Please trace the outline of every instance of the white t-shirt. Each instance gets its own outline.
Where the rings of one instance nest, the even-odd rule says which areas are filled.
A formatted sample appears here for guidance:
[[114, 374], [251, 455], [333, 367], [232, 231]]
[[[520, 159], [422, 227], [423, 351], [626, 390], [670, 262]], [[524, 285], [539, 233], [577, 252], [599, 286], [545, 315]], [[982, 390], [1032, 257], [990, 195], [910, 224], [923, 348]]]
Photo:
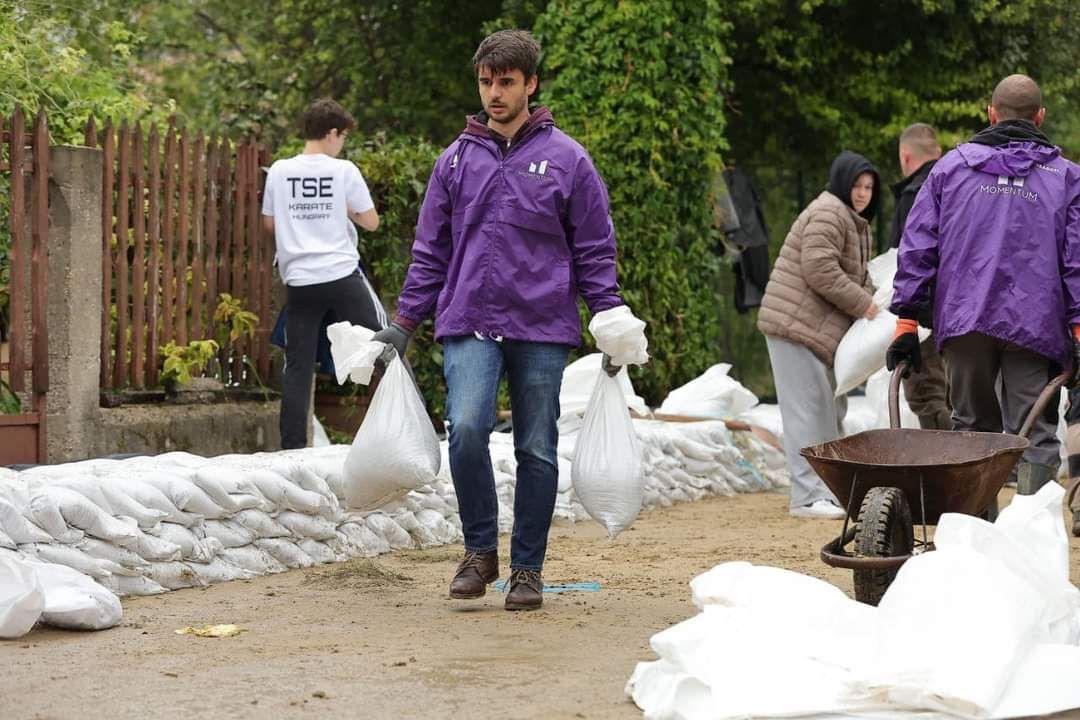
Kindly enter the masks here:
[[330, 157], [324, 154], [302, 154], [274, 162], [269, 171], [263, 198], [262, 214], [274, 217], [275, 226], [276, 260], [283, 281], [288, 285], [299, 286], [330, 282], [346, 277], [357, 270], [359, 261], [357, 230], [348, 216], [348, 211], [365, 212], [375, 207], [368, 188], [357, 166], [349, 161]]

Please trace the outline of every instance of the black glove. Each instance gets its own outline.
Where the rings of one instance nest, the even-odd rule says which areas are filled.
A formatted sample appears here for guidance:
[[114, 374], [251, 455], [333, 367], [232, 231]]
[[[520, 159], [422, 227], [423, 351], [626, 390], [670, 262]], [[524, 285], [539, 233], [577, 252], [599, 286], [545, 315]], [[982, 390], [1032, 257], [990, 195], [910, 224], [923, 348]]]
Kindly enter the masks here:
[[920, 341], [917, 331], [913, 332], [906, 332], [895, 337], [886, 354], [886, 367], [891, 372], [902, 362], [908, 362], [911, 370], [917, 372], [921, 371], [921, 360]]
[[387, 366], [393, 359], [395, 355], [404, 359], [408, 343], [411, 337], [412, 332], [397, 324], [393, 323], [386, 328], [375, 333], [371, 340], [382, 342], [387, 344], [386, 348], [376, 361], [378, 365]]
[[1067, 384], [1067, 388], [1074, 389], [1080, 388], [1080, 340], [1074, 339], [1072, 350], [1073, 367], [1071, 375]]
[[622, 366], [612, 364], [610, 356], [605, 353], [602, 356], [601, 366], [605, 373], [610, 377], [615, 377], [621, 369]]

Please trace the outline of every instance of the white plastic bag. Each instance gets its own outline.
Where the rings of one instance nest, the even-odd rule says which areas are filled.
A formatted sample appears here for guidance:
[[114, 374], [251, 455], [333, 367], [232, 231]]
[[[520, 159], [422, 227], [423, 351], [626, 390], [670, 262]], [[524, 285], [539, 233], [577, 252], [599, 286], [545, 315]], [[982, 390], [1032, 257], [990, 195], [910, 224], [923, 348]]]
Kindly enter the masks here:
[[[862, 318], [855, 320], [841, 341], [834, 356], [834, 369], [837, 385], [835, 396], [840, 397], [860, 385], [876, 372], [885, 366], [885, 355], [895, 332], [897, 317], [887, 310], [893, 298], [893, 280], [897, 267], [897, 249], [891, 249], [869, 261], [868, 270], [876, 290], [872, 299], [880, 311], [872, 321]], [[919, 328], [919, 341], [925, 341], [931, 334], [929, 329]]]
[[343, 472], [346, 504], [352, 509], [371, 510], [404, 496], [408, 491], [433, 482], [439, 471], [441, 459], [438, 440], [421, 398], [401, 359], [395, 357], [389, 364], [375, 393], [345, 461]]
[[0, 639], [12, 639], [20, 637], [29, 631], [39, 619], [45, 604], [45, 598], [39, 580], [30, 563], [20, 559], [14, 554], [0, 553]]
[[659, 409], [659, 413], [694, 417], [724, 419], [735, 418], [758, 404], [758, 398], [737, 381], [727, 376], [732, 366], [728, 363], [721, 363], [712, 366], [705, 373], [682, 386], [671, 391]]
[[383, 350], [385, 344], [370, 342], [375, 332], [367, 328], [344, 321], [328, 325], [327, 334], [331, 344], [331, 354], [334, 362], [337, 380], [341, 385], [348, 379], [365, 386], [370, 382], [376, 360]]
[[648, 361], [647, 340], [644, 332], [646, 323], [635, 317], [628, 306], [622, 305], [597, 313], [591, 320], [588, 327], [589, 331], [593, 336], [600, 351], [610, 356], [613, 364], [623, 366], [632, 364], [641, 365]]
[[122, 606], [116, 595], [86, 575], [66, 566], [50, 563], [34, 563], [32, 567], [38, 578], [44, 593], [45, 601], [41, 619], [46, 623], [60, 628], [80, 630], [100, 630], [113, 627], [119, 624], [122, 618]]
[[612, 539], [631, 524], [641, 510], [644, 488], [644, 476], [641, 452], [619, 383], [605, 374], [600, 374], [584, 417], [584, 423], [576, 445], [571, 471], [574, 491], [590, 516], [602, 524]]

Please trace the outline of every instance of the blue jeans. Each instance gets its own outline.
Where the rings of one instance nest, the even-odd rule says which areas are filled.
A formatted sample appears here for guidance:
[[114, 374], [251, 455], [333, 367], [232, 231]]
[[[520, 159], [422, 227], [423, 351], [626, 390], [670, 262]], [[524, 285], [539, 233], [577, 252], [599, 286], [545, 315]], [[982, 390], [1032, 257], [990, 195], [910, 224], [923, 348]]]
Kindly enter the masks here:
[[557, 492], [558, 472], [557, 456], [559, 401], [562, 374], [571, 348], [564, 345], [506, 340], [500, 342], [468, 336], [444, 339], [444, 371], [448, 388], [447, 406], [450, 465], [459, 505], [466, 551], [493, 552], [498, 546], [498, 504], [489, 449], [490, 435], [496, 423], [498, 386], [505, 371], [509, 381], [517, 470], [510, 568], [541, 571]]

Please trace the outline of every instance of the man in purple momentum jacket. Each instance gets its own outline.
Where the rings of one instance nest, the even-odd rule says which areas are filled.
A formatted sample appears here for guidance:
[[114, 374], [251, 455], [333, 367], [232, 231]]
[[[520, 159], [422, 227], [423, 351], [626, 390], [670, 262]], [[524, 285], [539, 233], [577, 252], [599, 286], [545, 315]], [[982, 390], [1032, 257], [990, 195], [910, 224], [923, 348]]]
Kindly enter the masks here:
[[497, 392], [501, 376], [507, 374], [513, 413], [517, 471], [507, 610], [531, 610], [542, 606], [542, 569], [557, 487], [557, 423], [562, 374], [570, 350], [580, 343], [579, 294], [594, 314], [623, 304], [616, 281], [615, 239], [606, 189], [584, 148], [557, 128], [547, 108], [528, 109], [528, 99], [536, 90], [540, 48], [529, 32], [501, 30], [482, 41], [473, 59], [484, 113], [469, 118], [462, 134], [437, 160], [422, 204], [410, 265], [392, 325], [374, 338], [394, 345], [402, 356], [413, 330], [431, 315], [435, 316], [435, 336], [444, 346], [450, 462], [464, 534], [465, 556], [450, 586], [451, 599], [478, 599], [498, 576], [498, 506], [488, 444], [496, 419]]
[[[914, 203], [901, 241], [891, 310], [898, 315], [897, 331], [886, 358], [890, 370], [905, 359], [918, 369], [920, 362], [916, 317], [933, 301], [934, 336], [946, 360], [955, 430], [1017, 433], [1041, 390], [1064, 367], [1080, 368], [1080, 168], [1065, 158], [1040, 130], [1045, 114], [1038, 85], [1029, 77], [1012, 74], [996, 86], [988, 112], [991, 125], [938, 160]], [[1056, 402], [1052, 404], [1035, 425], [1017, 474], [1018, 493], [1031, 494], [1056, 477], [1059, 460]], [[1000, 403], [994, 385], [1000, 373]]]

